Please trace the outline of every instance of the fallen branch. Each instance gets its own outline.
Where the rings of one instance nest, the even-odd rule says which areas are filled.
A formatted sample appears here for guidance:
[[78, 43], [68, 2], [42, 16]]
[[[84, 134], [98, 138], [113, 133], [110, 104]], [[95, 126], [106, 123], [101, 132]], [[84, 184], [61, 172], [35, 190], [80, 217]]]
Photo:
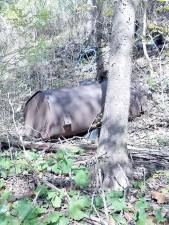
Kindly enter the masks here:
[[[86, 142], [78, 141], [74, 141], [74, 143], [69, 143], [69, 140], [65, 141], [61, 142], [63, 143], [56, 143], [39, 141], [35, 142], [36, 141], [23, 141], [22, 144], [15, 138], [12, 139], [14, 140], [10, 140], [10, 146], [18, 148], [21, 148], [23, 144], [25, 149], [35, 149], [40, 151], [42, 150], [47, 153], [48, 152], [54, 152], [60, 150], [58, 149], [63, 149], [70, 150], [75, 148], [79, 148], [84, 149], [88, 151], [95, 151], [97, 148], [97, 144], [88, 143], [86, 140]], [[130, 157], [134, 160], [142, 159], [147, 161], [156, 162], [160, 164], [166, 164], [166, 166], [169, 166], [169, 148], [165, 147], [161, 147], [157, 148], [157, 147], [152, 148], [145, 147], [147, 148], [128, 145], [129, 146], [127, 146]], [[0, 145], [1, 149], [8, 148], [9, 148], [9, 141], [2, 139], [0, 141]]]
[[[94, 150], [98, 147], [97, 146], [96, 144], [91, 144], [87, 142], [85, 143], [77, 143], [74, 141], [75, 144], [72, 144], [68, 142], [70, 141], [60, 143], [56, 142], [58, 143], [39, 141], [23, 141], [22, 144], [24, 145], [25, 149], [35, 149], [40, 151], [43, 150], [47, 152], [54, 151], [60, 149], [71, 149], [76, 147], [85, 149], [86, 150]], [[18, 148], [23, 147], [17, 138], [10, 139], [8, 142], [5, 138], [2, 139], [1, 137], [0, 142], [0, 149], [8, 149], [10, 146]]]

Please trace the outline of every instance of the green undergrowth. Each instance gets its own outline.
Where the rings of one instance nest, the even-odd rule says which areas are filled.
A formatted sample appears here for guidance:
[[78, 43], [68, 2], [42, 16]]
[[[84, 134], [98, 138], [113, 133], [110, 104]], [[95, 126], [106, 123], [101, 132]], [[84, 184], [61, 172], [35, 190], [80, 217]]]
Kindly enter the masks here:
[[[24, 153], [21, 151], [11, 152], [5, 151], [0, 154], [0, 225], [59, 225], [75, 224], [75, 220], [80, 224], [93, 224], [98, 220], [101, 225], [106, 219], [105, 212], [108, 211], [110, 224], [118, 224], [123, 225], [131, 224], [142, 225], [168, 224], [167, 218], [166, 205], [166, 199], [162, 198], [169, 190], [169, 174], [161, 172], [150, 178], [154, 181], [165, 176], [166, 185], [163, 189], [159, 189], [156, 195], [155, 200], [151, 199], [150, 190], [145, 181], [141, 181], [135, 180], [128, 194], [121, 192], [108, 192], [95, 188], [91, 188], [89, 180], [90, 170], [76, 160], [80, 157], [86, 156], [84, 150], [79, 148], [72, 149], [61, 149], [56, 152], [46, 153], [34, 150], [28, 150]], [[48, 180], [47, 174], [51, 175], [55, 181], [54, 177], [62, 179], [71, 179], [71, 184], [60, 187]], [[27, 188], [30, 182], [34, 183], [34, 188], [30, 188], [28, 193], [24, 192]], [[26, 180], [26, 183], [17, 185], [18, 180]], [[21, 196], [16, 198], [21, 192], [25, 193]], [[33, 177], [33, 181], [28, 180]]]

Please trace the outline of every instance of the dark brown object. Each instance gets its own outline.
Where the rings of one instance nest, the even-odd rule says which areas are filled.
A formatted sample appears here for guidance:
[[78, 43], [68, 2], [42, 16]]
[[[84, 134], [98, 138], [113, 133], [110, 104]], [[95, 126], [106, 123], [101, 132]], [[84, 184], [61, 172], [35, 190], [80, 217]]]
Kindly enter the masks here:
[[104, 95], [106, 88], [106, 84], [105, 82], [101, 84], [95, 84], [70, 88], [66, 88], [56, 89], [44, 91], [40, 91], [34, 94], [28, 101], [25, 106], [24, 112], [24, 116], [26, 129], [26, 135], [31, 136], [37, 137], [41, 137], [45, 139], [52, 137], [60, 137], [62, 136], [67, 137], [75, 135], [81, 133], [85, 132], [91, 126], [94, 121], [96, 116], [103, 110], [104, 102]]
[[[91, 126], [98, 114], [99, 114], [103, 111], [105, 100], [105, 96], [107, 84], [107, 81], [105, 81], [100, 84], [98, 83], [70, 88], [65, 88], [55, 89], [44, 91], [39, 91], [34, 94], [27, 102], [24, 109], [24, 116], [26, 131], [26, 136], [41, 137], [47, 139], [53, 137], [57, 138], [63, 136], [68, 137], [82, 133], [88, 130]], [[132, 118], [140, 115], [143, 111], [147, 110], [145, 106], [143, 110], [142, 104], [147, 105], [147, 99], [145, 95], [131, 90], [131, 98], [130, 117]]]

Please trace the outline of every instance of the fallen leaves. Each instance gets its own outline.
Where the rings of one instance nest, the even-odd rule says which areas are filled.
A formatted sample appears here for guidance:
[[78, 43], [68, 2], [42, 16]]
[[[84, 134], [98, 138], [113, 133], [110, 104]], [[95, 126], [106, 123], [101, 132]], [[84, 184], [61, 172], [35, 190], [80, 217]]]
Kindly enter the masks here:
[[152, 191], [151, 194], [151, 198], [157, 201], [158, 204], [162, 204], [168, 202], [169, 198], [169, 196], [166, 195], [168, 194], [157, 192], [159, 191]]

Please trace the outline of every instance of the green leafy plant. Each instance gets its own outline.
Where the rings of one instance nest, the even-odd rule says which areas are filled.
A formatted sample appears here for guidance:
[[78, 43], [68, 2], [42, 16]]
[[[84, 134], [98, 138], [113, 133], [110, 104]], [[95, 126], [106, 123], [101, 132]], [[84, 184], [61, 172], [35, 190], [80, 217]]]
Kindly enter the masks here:
[[140, 189], [141, 192], [137, 192], [139, 193], [137, 194], [141, 196], [144, 191], [145, 193], [146, 186], [144, 182], [142, 181], [137, 180], [133, 182], [133, 187], [137, 189]]
[[162, 214], [162, 208], [161, 208], [155, 211], [155, 217], [157, 222], [160, 223], [164, 223], [166, 220]]
[[95, 196], [94, 200], [94, 204], [96, 208], [103, 208], [103, 199], [99, 196]]
[[49, 191], [47, 194], [47, 199], [50, 200], [54, 208], [60, 208], [61, 206], [62, 201], [64, 196], [64, 192], [62, 191], [57, 191], [59, 192], [53, 191]]
[[113, 214], [112, 217], [117, 224], [120, 225], [128, 225], [127, 221], [123, 216], [115, 214]]
[[4, 179], [0, 179], [0, 189], [4, 187], [5, 186]]
[[146, 209], [148, 209], [150, 206], [149, 205], [144, 198], [140, 198], [138, 202], [136, 204], [137, 212], [135, 214], [135, 220], [137, 225], [145, 225], [146, 223], [147, 218]]
[[11, 206], [13, 207], [9, 207], [9, 204], [8, 204], [1, 206], [0, 207], [0, 225], [6, 225], [10, 224], [17, 225], [34, 225], [38, 224], [38, 220], [40, 215], [45, 212], [43, 210], [43, 209], [36, 206], [26, 200], [21, 200], [16, 202]]
[[110, 207], [113, 213], [121, 211], [125, 209], [126, 209], [126, 202], [124, 196], [122, 192], [111, 192], [106, 195], [107, 203]]
[[66, 225], [71, 224], [68, 222], [70, 222], [69, 218], [65, 217], [62, 213], [54, 211], [55, 212], [50, 212], [46, 219], [45, 220], [43, 224], [46, 225], [56, 225], [54, 224], [61, 225]]
[[70, 158], [68, 158], [67, 153], [61, 150], [55, 155], [56, 161], [56, 162], [51, 168], [52, 171], [57, 174], [59, 173], [60, 174], [66, 174], [70, 173], [73, 165], [73, 160]]
[[82, 188], [86, 188], [88, 186], [89, 182], [89, 174], [86, 168], [79, 168], [78, 170], [74, 170], [75, 177], [74, 175], [73, 180], [75, 181], [76, 185]]
[[48, 190], [47, 186], [43, 185], [39, 185], [35, 191], [36, 195], [37, 193], [39, 197], [47, 197], [48, 191]]
[[75, 220], [80, 220], [86, 216], [86, 212], [85, 210], [90, 207], [90, 201], [88, 197], [87, 196], [83, 196], [79, 198], [72, 198], [69, 204], [69, 209], [70, 217]]
[[6, 178], [8, 176], [10, 169], [10, 167], [11, 169], [13, 165], [11, 160], [9, 159], [11, 158], [5, 157], [1, 157], [0, 160], [0, 177]]

